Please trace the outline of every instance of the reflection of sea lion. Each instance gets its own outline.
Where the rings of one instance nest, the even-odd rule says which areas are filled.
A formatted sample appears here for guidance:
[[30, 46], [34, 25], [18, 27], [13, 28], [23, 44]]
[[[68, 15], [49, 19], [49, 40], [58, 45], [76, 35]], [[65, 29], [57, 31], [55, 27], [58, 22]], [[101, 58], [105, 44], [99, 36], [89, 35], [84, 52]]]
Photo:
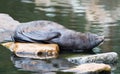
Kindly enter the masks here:
[[12, 61], [15, 67], [21, 70], [27, 71], [38, 72], [34, 74], [57, 74], [55, 73], [49, 73], [52, 72], [58, 71], [70, 68], [75, 66], [77, 65], [70, 62], [65, 59], [58, 58], [56, 59], [42, 60], [35, 59], [25, 58], [21, 58], [17, 57], [14, 55], [11, 56], [11, 61]]
[[95, 34], [87, 33], [82, 33], [67, 29], [59, 24], [58, 23], [50, 22], [52, 21], [47, 21], [41, 20], [43, 21], [34, 21], [26, 23], [21, 24], [23, 25], [18, 26], [18, 28], [16, 29], [14, 37], [15, 41], [22, 42], [31, 42], [46, 43], [56, 43], [63, 49], [72, 49], [83, 50], [88, 51], [97, 46], [102, 42], [103, 42], [104, 38]]

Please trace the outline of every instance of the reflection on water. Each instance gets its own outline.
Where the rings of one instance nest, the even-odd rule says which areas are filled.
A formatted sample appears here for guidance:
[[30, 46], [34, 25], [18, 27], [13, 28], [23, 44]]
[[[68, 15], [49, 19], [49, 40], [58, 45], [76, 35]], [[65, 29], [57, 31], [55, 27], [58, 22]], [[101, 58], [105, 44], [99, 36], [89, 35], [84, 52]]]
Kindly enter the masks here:
[[[57, 22], [67, 27], [68, 28], [73, 29], [77, 31], [86, 32], [91, 32], [105, 36], [105, 39], [104, 44], [103, 44], [98, 48], [100, 49], [104, 52], [113, 51], [120, 53], [119, 51], [120, 47], [119, 48], [120, 42], [120, 4], [120, 0], [6, 0], [0, 0], [0, 12], [2, 12], [10, 14], [15, 19], [20, 21], [23, 22], [42, 19], [43, 20], [49, 20]], [[120, 73], [119, 69], [113, 72], [113, 74], [118, 74]], [[120, 67], [120, 64], [118, 64], [118, 67]]]
[[57, 59], [43, 60], [38, 60], [26, 58], [19, 58], [13, 55], [11, 58], [12, 61], [15, 67], [20, 69], [21, 70], [30, 71], [37, 72], [41, 74], [48, 74], [50, 72], [55, 73], [53, 74], [57, 74], [53, 71], [58, 71], [70, 68], [75, 66], [75, 64], [73, 64], [64, 59]]

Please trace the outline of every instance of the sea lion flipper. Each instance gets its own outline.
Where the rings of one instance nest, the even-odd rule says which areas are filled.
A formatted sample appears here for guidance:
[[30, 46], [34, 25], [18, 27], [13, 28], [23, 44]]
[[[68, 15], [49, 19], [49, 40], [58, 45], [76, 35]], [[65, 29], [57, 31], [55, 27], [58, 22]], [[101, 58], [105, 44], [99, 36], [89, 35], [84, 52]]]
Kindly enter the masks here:
[[38, 31], [32, 31], [34, 32], [30, 32], [24, 33], [22, 34], [29, 38], [36, 41], [48, 41], [55, 38], [59, 37], [61, 34], [58, 32], [52, 32]]

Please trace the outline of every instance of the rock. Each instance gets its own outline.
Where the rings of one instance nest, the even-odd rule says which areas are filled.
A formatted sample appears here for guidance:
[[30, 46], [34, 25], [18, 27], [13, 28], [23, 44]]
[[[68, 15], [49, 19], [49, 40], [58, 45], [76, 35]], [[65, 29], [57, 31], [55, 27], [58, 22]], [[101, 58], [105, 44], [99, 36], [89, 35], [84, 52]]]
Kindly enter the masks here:
[[7, 14], [1, 13], [0, 14], [0, 44], [2, 42], [13, 41], [12, 37], [15, 29], [16, 29], [16, 28], [20, 23], [12, 18], [12, 17]]
[[43, 59], [56, 58], [58, 56], [59, 52], [59, 48], [57, 44], [45, 44], [31, 43], [19, 43], [9, 42], [7, 43], [3, 43], [2, 45], [6, 47], [11, 50], [11, 51], [15, 53], [15, 55], [17, 55], [19, 57], [25, 57], [39, 59]]
[[110, 66], [105, 64], [91, 63], [85, 63], [87, 64], [83, 64], [75, 67], [76, 68], [72, 68], [65, 70], [62, 71], [65, 72], [75, 72], [81, 74], [104, 74], [102, 73], [106, 74], [110, 74], [111, 70], [111, 67]]
[[16, 28], [20, 23], [20, 22], [15, 20], [10, 16], [8, 14], [0, 13], [0, 29], [3, 30], [1, 29], [5, 30], [3, 29], [7, 30], [14, 31]]
[[4, 30], [2, 31], [1, 29], [0, 34], [0, 43], [9, 42], [13, 41], [12, 35], [13, 37], [14, 33], [13, 31]]
[[107, 53], [103, 53], [91, 55], [79, 56], [67, 58], [66, 59], [71, 62], [77, 64], [91, 63], [102, 63], [113, 64], [117, 62], [118, 58], [118, 54], [115, 52], [109, 52]]

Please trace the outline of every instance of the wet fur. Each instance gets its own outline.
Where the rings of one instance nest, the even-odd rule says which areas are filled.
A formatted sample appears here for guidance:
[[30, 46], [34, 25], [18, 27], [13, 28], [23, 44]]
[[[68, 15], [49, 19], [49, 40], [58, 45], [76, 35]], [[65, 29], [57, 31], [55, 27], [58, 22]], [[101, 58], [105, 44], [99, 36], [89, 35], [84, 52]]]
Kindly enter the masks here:
[[[100, 44], [102, 41], [98, 43], [91, 45], [91, 43], [95, 42], [94, 38], [96, 37], [92, 37], [90, 33], [85, 33], [77, 32], [73, 30], [68, 29], [59, 24], [54, 22], [41, 20], [42, 21], [34, 21], [26, 23], [21, 24], [23, 25], [18, 26], [18, 28], [16, 29], [14, 37], [15, 41], [20, 42], [31, 42], [46, 43], [57, 43], [60, 47], [62, 49], [66, 49], [70, 50], [72, 49], [76, 50], [91, 51], [91, 49], [92, 49]], [[94, 42], [91, 42], [92, 41]]]

